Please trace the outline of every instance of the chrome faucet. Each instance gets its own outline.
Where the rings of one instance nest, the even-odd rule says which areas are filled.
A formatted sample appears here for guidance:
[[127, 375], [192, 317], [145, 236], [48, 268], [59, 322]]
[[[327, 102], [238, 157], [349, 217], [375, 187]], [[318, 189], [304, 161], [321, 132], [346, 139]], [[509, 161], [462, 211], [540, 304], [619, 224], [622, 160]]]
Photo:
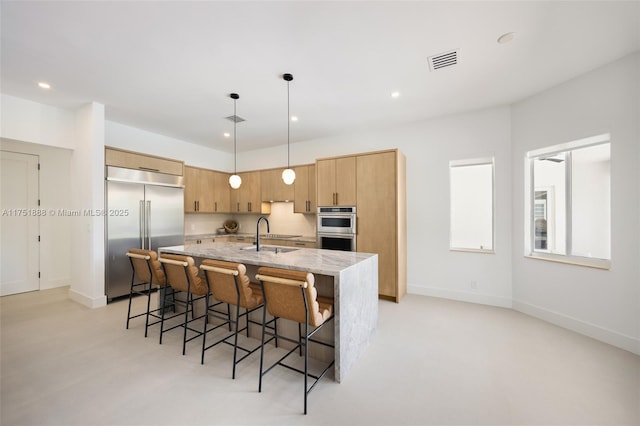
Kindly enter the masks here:
[[260, 251], [260, 230], [259, 232], [260, 227], [260, 223], [263, 219], [266, 223], [267, 227], [267, 233], [270, 233], [270, 228], [268, 219], [264, 216], [262, 216], [257, 220], [256, 231], [256, 251]]

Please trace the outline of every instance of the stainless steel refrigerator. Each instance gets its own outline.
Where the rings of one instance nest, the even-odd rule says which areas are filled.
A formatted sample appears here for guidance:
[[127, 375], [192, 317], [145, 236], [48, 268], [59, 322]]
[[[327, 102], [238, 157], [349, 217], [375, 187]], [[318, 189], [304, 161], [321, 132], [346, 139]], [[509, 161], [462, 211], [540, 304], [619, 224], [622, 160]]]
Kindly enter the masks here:
[[113, 167], [109, 166], [106, 172], [106, 262], [105, 269], [106, 273], [105, 290], [108, 302], [115, 298], [129, 294], [132, 272], [131, 265], [126, 253], [131, 248], [151, 249], [157, 251], [158, 247], [182, 245], [184, 240], [184, 188], [182, 176], [169, 175], [155, 172]]

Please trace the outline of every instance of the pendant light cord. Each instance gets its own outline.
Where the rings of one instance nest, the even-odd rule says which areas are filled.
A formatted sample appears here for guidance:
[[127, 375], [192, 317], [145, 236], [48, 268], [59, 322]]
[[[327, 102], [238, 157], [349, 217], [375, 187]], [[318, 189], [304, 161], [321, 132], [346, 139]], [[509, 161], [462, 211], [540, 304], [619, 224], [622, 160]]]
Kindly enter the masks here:
[[236, 128], [237, 124], [236, 103], [236, 99], [234, 99], [234, 175], [238, 174], [237, 173], [237, 161], [236, 142]]
[[287, 129], [288, 129], [287, 136], [288, 158], [288, 165], [287, 167], [289, 170], [290, 166], [290, 109], [289, 90], [289, 86], [290, 82], [288, 80], [287, 82], [287, 120], [288, 124]]

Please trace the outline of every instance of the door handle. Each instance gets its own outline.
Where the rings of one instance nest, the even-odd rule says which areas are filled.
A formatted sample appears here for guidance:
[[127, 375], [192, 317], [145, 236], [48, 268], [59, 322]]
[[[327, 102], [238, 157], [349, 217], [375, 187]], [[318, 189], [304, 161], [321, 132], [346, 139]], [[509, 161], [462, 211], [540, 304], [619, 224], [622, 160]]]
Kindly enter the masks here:
[[140, 248], [144, 250], [144, 226], [145, 228], [144, 221], [144, 200], [140, 200], [139, 203], [139, 228], [140, 244]]
[[151, 242], [150, 227], [151, 205], [151, 201], [147, 201], [146, 218], [146, 230], [148, 242], [147, 250], [151, 250]]

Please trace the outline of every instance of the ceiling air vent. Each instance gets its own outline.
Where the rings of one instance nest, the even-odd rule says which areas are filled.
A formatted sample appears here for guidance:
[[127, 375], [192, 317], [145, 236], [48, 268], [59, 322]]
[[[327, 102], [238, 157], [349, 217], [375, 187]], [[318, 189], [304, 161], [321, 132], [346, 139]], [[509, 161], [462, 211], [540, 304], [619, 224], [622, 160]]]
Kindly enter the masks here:
[[239, 123], [247, 120], [237, 115], [232, 115], [224, 118], [235, 123]]
[[430, 70], [433, 71], [443, 68], [455, 65], [458, 63], [458, 54], [457, 50], [451, 51], [429, 57], [428, 59]]

